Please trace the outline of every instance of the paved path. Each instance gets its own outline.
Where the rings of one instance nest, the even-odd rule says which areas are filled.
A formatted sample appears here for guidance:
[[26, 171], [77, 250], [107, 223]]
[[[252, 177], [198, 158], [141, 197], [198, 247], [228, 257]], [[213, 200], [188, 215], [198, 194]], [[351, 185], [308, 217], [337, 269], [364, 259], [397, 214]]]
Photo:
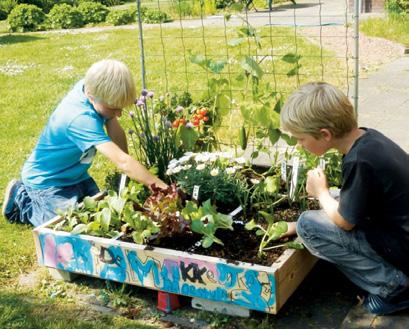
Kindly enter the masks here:
[[409, 56], [402, 56], [402, 57], [382, 67], [380, 70], [364, 79], [360, 79], [360, 89], [358, 110], [359, 122], [361, 126], [367, 126], [377, 129], [393, 140], [409, 153]]

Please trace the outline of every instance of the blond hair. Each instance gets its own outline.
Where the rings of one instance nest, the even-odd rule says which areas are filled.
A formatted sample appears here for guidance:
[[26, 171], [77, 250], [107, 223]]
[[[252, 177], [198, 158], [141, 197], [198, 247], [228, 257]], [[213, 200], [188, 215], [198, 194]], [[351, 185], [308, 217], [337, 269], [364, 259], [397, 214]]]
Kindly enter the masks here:
[[87, 94], [91, 96], [99, 103], [104, 103], [114, 108], [124, 108], [134, 103], [136, 96], [136, 89], [132, 75], [128, 67], [123, 63], [119, 61], [110, 59], [95, 62], [88, 70], [85, 76], [84, 84]]
[[355, 111], [347, 96], [341, 91], [335, 87], [325, 82], [312, 82], [302, 86], [289, 97], [281, 111], [280, 120], [282, 130], [295, 134], [300, 133], [309, 134], [316, 138], [321, 138], [320, 129], [327, 128], [335, 138], [340, 138], [357, 127]]

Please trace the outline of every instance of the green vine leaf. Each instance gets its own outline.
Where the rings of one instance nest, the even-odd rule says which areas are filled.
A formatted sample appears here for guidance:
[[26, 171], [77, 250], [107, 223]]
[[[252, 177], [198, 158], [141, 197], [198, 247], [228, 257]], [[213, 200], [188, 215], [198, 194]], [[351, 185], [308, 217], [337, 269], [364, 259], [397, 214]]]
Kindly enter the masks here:
[[302, 56], [297, 54], [291, 53], [287, 53], [289, 54], [284, 55], [281, 59], [286, 62], [289, 63], [293, 64], [298, 63], [301, 57]]
[[259, 65], [252, 57], [246, 56], [245, 57], [241, 62], [241, 67], [248, 73], [254, 77], [261, 79], [263, 75], [263, 71]]

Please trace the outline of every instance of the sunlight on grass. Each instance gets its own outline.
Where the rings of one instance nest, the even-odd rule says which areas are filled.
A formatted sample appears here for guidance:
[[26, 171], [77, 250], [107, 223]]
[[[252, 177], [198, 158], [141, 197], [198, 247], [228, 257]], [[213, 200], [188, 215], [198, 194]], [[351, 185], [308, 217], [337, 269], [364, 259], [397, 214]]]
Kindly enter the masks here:
[[127, 328], [144, 329], [148, 329], [159, 328], [155, 325], [144, 324], [136, 320], [129, 320], [125, 318], [117, 316], [116, 317], [105, 315], [95, 312], [85, 307], [80, 307], [73, 304], [61, 304], [56, 301], [58, 300], [34, 298], [30, 296], [15, 292], [2, 290], [0, 293], [0, 328], [26, 329], [35, 328], [58, 329], [105, 329], [112, 328], [123, 329]]
[[373, 18], [362, 21], [360, 25], [361, 30], [365, 35], [383, 38], [401, 43], [409, 46], [409, 15], [403, 15], [392, 18]]
[[7, 21], [8, 20], [1, 20], [0, 23], [0, 34], [4, 33], [8, 33], [9, 31], [9, 27]]

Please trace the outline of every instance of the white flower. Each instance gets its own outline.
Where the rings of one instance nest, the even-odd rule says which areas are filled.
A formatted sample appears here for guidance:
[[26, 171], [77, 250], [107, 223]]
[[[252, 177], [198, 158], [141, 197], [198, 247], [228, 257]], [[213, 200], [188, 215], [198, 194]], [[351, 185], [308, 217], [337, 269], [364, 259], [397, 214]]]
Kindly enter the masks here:
[[168, 169], [166, 172], [166, 175], [170, 176], [170, 175], [174, 174], [173, 173], [172, 169]]
[[190, 164], [186, 165], [185, 164], [182, 168], [184, 169], [182, 170], [187, 170], [191, 168], [193, 166]]
[[238, 157], [240, 158], [236, 158], [235, 161], [236, 163], [240, 164], [244, 164], [246, 163], [246, 159], [242, 157]]
[[227, 174], [234, 174], [236, 172], [236, 168], [234, 167], [227, 167], [225, 170]]
[[184, 156], [179, 159], [179, 163], [182, 164], [190, 160], [190, 156], [184, 155], [186, 156]]
[[218, 156], [218, 155], [214, 153], [210, 153], [208, 156], [208, 160], [211, 162], [215, 162], [217, 160]]
[[173, 159], [169, 162], [168, 167], [168, 169], [172, 169], [176, 167], [179, 163], [178, 160], [174, 159]]
[[206, 165], [203, 163], [201, 164], [199, 164], [196, 168], [196, 170], [200, 170], [198, 171], [205, 169]]
[[207, 152], [203, 153], [200, 153], [195, 156], [195, 158], [196, 162], [207, 162], [209, 159], [209, 153]]
[[256, 179], [252, 178], [254, 179], [250, 179], [250, 182], [255, 185], [259, 184], [260, 182], [260, 180]]
[[173, 169], [173, 173], [175, 174], [180, 172], [182, 169], [182, 167], [181, 166], [177, 166], [177, 167]]
[[215, 168], [211, 170], [210, 173], [211, 176], [217, 176], [219, 174], [219, 170], [216, 168]]
[[186, 152], [185, 151], [184, 156], [191, 156], [196, 154], [192, 152], [191, 152]]

